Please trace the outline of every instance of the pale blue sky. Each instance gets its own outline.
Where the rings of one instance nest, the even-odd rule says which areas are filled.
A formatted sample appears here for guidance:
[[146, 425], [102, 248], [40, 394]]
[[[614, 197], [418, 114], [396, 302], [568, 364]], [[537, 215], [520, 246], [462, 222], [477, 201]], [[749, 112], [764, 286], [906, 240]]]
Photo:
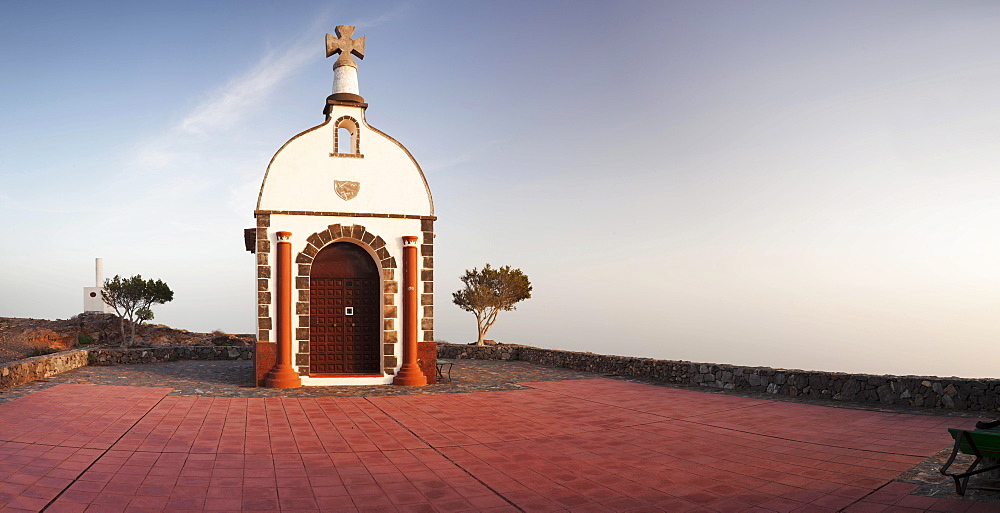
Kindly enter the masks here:
[[176, 291], [176, 301], [156, 309], [156, 321], [191, 330], [250, 332], [254, 317], [254, 261], [242, 246], [264, 170], [272, 154], [292, 135], [318, 123], [333, 79], [322, 38], [338, 24], [355, 24], [368, 41], [359, 76], [370, 123], [404, 143], [422, 164], [437, 206], [436, 289], [438, 338], [454, 342], [475, 340], [474, 318], [449, 303], [462, 270], [487, 263], [520, 267], [533, 280], [535, 297], [500, 318], [489, 338], [546, 347], [674, 359], [829, 370], [1000, 377], [996, 346], [1000, 338], [1000, 202], [1000, 94], [1000, 4], [989, 2], [698, 2], [92, 2], [5, 2], [0, 23], [0, 217], [0, 315], [65, 318], [82, 310], [82, 287], [93, 285], [93, 257], [104, 257], [106, 273], [162, 278]]

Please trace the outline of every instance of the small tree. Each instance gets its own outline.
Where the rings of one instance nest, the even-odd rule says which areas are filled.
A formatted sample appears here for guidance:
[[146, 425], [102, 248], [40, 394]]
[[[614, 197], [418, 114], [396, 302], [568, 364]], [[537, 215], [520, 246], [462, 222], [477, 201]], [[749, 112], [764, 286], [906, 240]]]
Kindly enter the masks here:
[[461, 279], [466, 286], [453, 294], [453, 302], [465, 311], [473, 312], [477, 319], [478, 333], [477, 345], [484, 345], [485, 335], [495, 322], [499, 311], [516, 310], [515, 304], [531, 297], [532, 287], [528, 278], [520, 269], [511, 269], [509, 265], [494, 270], [488, 262], [481, 271], [474, 268], [465, 272]]
[[[143, 280], [139, 274], [123, 280], [118, 274], [114, 278], [106, 280], [101, 295], [103, 301], [114, 309], [121, 320], [122, 345], [134, 343], [136, 322], [148, 321], [154, 317], [150, 307], [154, 304], [163, 304], [172, 300], [174, 294], [162, 280]], [[128, 319], [131, 328], [129, 339], [125, 335], [125, 323]]]

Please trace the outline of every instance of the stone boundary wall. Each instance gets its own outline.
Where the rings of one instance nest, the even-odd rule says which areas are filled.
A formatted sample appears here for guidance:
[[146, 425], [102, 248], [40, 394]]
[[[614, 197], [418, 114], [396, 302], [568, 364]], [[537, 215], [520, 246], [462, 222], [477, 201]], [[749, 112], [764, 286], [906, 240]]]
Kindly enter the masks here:
[[88, 365], [112, 365], [153, 363], [180, 360], [252, 360], [254, 349], [250, 346], [169, 346], [167, 347], [127, 349], [123, 348], [85, 349], [66, 351], [4, 363], [0, 363], [0, 388], [10, 387], [45, 378]]
[[11, 387], [39, 379], [47, 378], [51, 376], [88, 365], [87, 350], [74, 350], [28, 358], [0, 364], [0, 388]]
[[169, 346], [167, 347], [143, 348], [109, 348], [88, 350], [89, 365], [116, 365], [155, 363], [180, 360], [251, 360], [253, 356], [253, 346]]
[[555, 350], [516, 345], [475, 346], [438, 343], [439, 358], [458, 359], [519, 360], [555, 367], [651, 380], [674, 384], [744, 392], [753, 392], [798, 397], [830, 399], [836, 401], [975, 411], [1000, 411], [1000, 379], [980, 379], [856, 374], [676, 361]]

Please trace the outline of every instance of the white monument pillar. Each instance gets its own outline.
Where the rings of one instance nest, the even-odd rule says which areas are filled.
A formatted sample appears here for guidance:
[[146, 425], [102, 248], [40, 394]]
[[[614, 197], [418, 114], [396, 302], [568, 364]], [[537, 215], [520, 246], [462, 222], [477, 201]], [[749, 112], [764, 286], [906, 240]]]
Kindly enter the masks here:
[[104, 282], [103, 263], [103, 258], [95, 258], [95, 287], [84, 287], [84, 313], [112, 313], [113, 311], [109, 305], [105, 304], [101, 296]]

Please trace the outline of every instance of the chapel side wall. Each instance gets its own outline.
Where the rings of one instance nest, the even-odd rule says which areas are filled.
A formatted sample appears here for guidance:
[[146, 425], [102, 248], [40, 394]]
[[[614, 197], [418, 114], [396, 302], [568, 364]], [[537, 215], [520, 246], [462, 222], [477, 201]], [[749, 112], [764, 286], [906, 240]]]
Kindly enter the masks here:
[[544, 365], [625, 377], [644, 379], [679, 385], [796, 397], [827, 399], [837, 401], [878, 405], [892, 405], [941, 409], [991, 412], [1000, 411], [1000, 379], [980, 379], [949, 377], [876, 375], [843, 373], [665, 360], [556, 350], [517, 345], [473, 346], [438, 342], [438, 357], [450, 359], [466, 358], [493, 360], [520, 360]]
[[271, 216], [267, 214], [256, 214], [256, 249], [255, 254], [257, 262], [256, 274], [257, 278], [257, 342], [276, 342], [272, 332], [275, 326], [275, 321], [272, 317], [274, 300], [271, 277], [273, 261], [271, 250], [273, 245], [271, 238]]
[[422, 219], [420, 226], [422, 237], [422, 243], [419, 247], [418, 258], [421, 268], [418, 278], [420, 282], [420, 328], [422, 335], [419, 341], [428, 342], [435, 342], [434, 333], [434, 265], [433, 254], [435, 234], [433, 228], [434, 219]]

